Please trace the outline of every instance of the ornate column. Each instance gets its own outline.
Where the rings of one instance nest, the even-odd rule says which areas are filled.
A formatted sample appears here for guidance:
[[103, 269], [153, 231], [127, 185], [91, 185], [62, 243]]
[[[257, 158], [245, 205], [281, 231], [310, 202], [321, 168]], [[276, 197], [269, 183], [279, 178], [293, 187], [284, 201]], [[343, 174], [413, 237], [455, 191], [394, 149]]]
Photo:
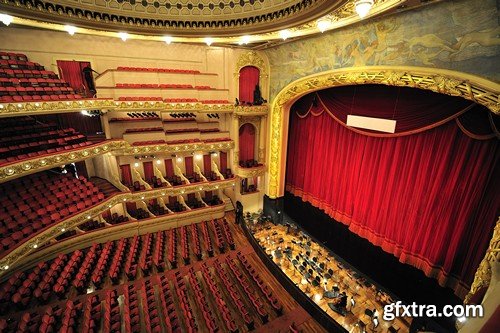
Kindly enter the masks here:
[[265, 150], [266, 144], [267, 122], [266, 124], [267, 116], [265, 115], [260, 117], [259, 147], [258, 152], [258, 159], [257, 157], [258, 162], [264, 164], [265, 162]]
[[234, 145], [232, 163], [233, 161], [233, 170], [235, 170], [239, 165], [239, 119], [240, 117], [235, 114], [233, 114], [232, 125]]
[[464, 300], [464, 304], [469, 303], [472, 296], [480, 289], [484, 287], [489, 287], [490, 282], [491, 278], [491, 262], [500, 262], [500, 216], [497, 221], [489, 247], [481, 263], [476, 272], [471, 288], [469, 292], [466, 296]]

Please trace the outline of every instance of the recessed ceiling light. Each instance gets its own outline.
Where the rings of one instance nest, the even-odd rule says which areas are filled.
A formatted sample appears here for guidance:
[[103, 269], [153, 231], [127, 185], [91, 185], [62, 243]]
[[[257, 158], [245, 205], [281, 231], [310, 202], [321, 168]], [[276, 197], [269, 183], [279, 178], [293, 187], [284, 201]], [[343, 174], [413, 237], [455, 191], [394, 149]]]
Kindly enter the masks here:
[[75, 26], [67, 25], [64, 26], [65, 31], [67, 31], [70, 35], [74, 35], [77, 29]]
[[213, 39], [210, 37], [206, 37], [205, 39], [204, 37], [204, 42], [209, 46], [211, 46], [212, 42], [213, 44]]
[[357, 0], [355, 3], [355, 9], [358, 14], [361, 17], [359, 18], [363, 18], [367, 16], [374, 3], [374, 1], [372, 0]]
[[251, 36], [247, 35], [243, 35], [238, 43], [240, 45], [246, 44], [245, 45], [249, 43], [251, 39]]
[[288, 30], [281, 30], [279, 33], [280, 39], [281, 37], [284, 41], [285, 40], [290, 37], [290, 31]]
[[9, 15], [5, 14], [0, 14], [0, 21], [7, 26], [8, 26], [12, 23], [13, 19], [13, 17]]
[[126, 41], [127, 40], [129, 36], [128, 33], [123, 32], [119, 32], [118, 35], [122, 40], [122, 41]]
[[163, 39], [165, 42], [165, 43], [169, 45], [169, 43], [170, 45], [173, 39], [171, 36], [164, 36]]
[[317, 21], [317, 26], [318, 28], [321, 32], [322, 33], [327, 30], [330, 26], [330, 22], [326, 20], [321, 20]]

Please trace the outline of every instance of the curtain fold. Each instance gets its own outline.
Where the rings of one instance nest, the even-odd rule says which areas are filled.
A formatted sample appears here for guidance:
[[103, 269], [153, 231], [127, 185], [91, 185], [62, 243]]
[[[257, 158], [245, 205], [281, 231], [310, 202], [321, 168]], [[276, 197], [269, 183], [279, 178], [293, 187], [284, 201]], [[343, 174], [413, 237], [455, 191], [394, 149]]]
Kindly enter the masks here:
[[245, 123], [240, 127], [239, 132], [239, 159], [244, 162], [248, 160], [254, 160], [255, 148], [255, 127], [249, 123]]
[[61, 77], [65, 81], [76, 91], [82, 91], [84, 85], [87, 91], [89, 90], [82, 71], [85, 67], [90, 66], [90, 62], [68, 61], [61, 60], [57, 60], [57, 65], [59, 69]]
[[186, 156], [185, 159], [185, 168], [186, 176], [190, 177], [193, 176], [194, 173], [193, 158], [192, 156]]
[[126, 186], [132, 186], [132, 176], [131, 171], [130, 164], [125, 164], [127, 165], [120, 165], [121, 175], [122, 183]]
[[487, 248], [500, 208], [500, 197], [497, 190], [500, 185], [499, 145], [496, 139], [478, 141], [464, 135], [454, 120], [418, 134], [391, 138], [373, 137], [359, 134], [342, 125], [325, 112], [320, 115], [301, 117], [293, 111], [290, 117], [290, 132], [286, 176], [287, 190], [322, 209], [334, 219], [348, 225], [350, 230], [396, 256], [401, 262], [410, 264], [424, 271], [426, 275], [437, 279], [442, 286], [449, 286], [462, 295], [471, 284], [475, 272]]
[[239, 75], [239, 99], [241, 103], [254, 103], [253, 93], [257, 84], [259, 84], [259, 77], [260, 73], [259, 69], [253, 66], [246, 66], [241, 69]]
[[151, 182], [154, 175], [153, 164], [152, 160], [147, 162], [143, 162], [144, 178], [145, 181], [147, 182]]

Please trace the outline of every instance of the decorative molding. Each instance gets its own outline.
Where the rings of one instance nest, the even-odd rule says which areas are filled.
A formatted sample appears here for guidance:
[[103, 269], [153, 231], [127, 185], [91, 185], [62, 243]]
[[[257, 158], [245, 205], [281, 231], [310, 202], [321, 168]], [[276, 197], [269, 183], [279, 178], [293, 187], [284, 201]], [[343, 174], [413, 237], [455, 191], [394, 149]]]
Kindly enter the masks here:
[[226, 150], [233, 149], [235, 145], [233, 140], [229, 141], [206, 142], [199, 142], [179, 144], [172, 145], [166, 144], [158, 144], [135, 146], [129, 146], [122, 151], [115, 152], [116, 155], [132, 155], [143, 154], [160, 153], [164, 152], [171, 153], [190, 152], [199, 151], [210, 151], [215, 149], [222, 150]]
[[248, 66], [252, 66], [258, 68], [260, 72], [260, 77], [268, 77], [268, 72], [266, 63], [262, 57], [258, 53], [254, 51], [250, 51], [240, 55], [237, 61], [235, 69], [235, 76], [239, 76], [240, 70], [244, 67]]
[[80, 112], [83, 110], [89, 110], [107, 109], [111, 108], [115, 105], [113, 99], [81, 99], [83, 100], [60, 101], [50, 101], [7, 103], [0, 104], [0, 117], [6, 117], [30, 115], [76, 112]]
[[264, 164], [260, 166], [249, 168], [243, 168], [238, 166], [236, 169], [236, 175], [241, 178], [248, 178], [260, 176], [265, 174], [266, 168]]
[[474, 280], [472, 284], [471, 288], [469, 292], [466, 296], [464, 300], [464, 304], [468, 304], [470, 301], [472, 296], [480, 289], [484, 287], [488, 288], [490, 284], [492, 274], [491, 269], [491, 262], [500, 262], [500, 216], [496, 223], [491, 241], [490, 242], [489, 247], [475, 274]]
[[60, 113], [75, 112], [80, 112], [83, 110], [97, 110], [127, 112], [139, 111], [144, 112], [152, 111], [177, 112], [218, 113], [236, 113], [240, 115], [267, 115], [269, 109], [269, 105], [253, 106], [235, 106], [232, 104], [206, 104], [198, 102], [196, 103], [169, 103], [161, 101], [115, 101], [111, 99], [96, 99], [90, 100], [85, 100], [62, 101], [56, 102], [33, 102], [11, 103], [0, 103], [0, 117], [6, 117]]
[[284, 183], [282, 166], [286, 147], [282, 147], [283, 134], [287, 131], [284, 127], [285, 114], [296, 100], [310, 92], [338, 86], [366, 84], [380, 84], [416, 88], [433, 91], [438, 93], [461, 97], [485, 106], [495, 113], [500, 115], [500, 84], [485, 79], [474, 75], [449, 70], [430, 68], [403, 66], [396, 67], [386, 66], [369, 66], [365, 67], [356, 67], [333, 70], [315, 74], [302, 78], [289, 84], [278, 93], [272, 104], [271, 111], [269, 169], [269, 176], [268, 196], [275, 199], [282, 194]]
[[[145, 191], [130, 193], [119, 193], [96, 205], [88, 209], [59, 222], [47, 228], [19, 245], [0, 259], [0, 277], [14, 268], [14, 264], [40, 247], [47, 243], [52, 239], [66, 231], [70, 230], [100, 214], [112, 207], [118, 204], [129, 201], [137, 201], [193, 193], [200, 191], [218, 190], [234, 186], [236, 179], [229, 179], [211, 182], [205, 182], [169, 188], [163, 188]], [[180, 214], [172, 214], [171, 219], [180, 219]], [[197, 209], [192, 212], [200, 214], [200, 210]]]
[[267, 105], [261, 105], [259, 106], [238, 106], [234, 108], [234, 114], [240, 117], [243, 116], [256, 116], [267, 115], [269, 111], [269, 106]]
[[[169, 153], [192, 152], [197, 151], [208, 152], [215, 149], [220, 150], [228, 150], [233, 149], [235, 145], [234, 141], [205, 142], [201, 142], [185, 144], [158, 144], [137, 146], [133, 146], [123, 140], [109, 140], [94, 145], [82, 147], [74, 150], [58, 152], [46, 155], [18, 161], [0, 166], [0, 183], [2, 183], [30, 174], [53, 168], [59, 166], [83, 160], [107, 153], [111, 153], [115, 155], [129, 155], [159, 153]], [[121, 188], [116, 184], [120, 181], [114, 178], [112, 182], [116, 187]]]
[[0, 166], [0, 183], [6, 182], [19, 177], [49, 169], [66, 164], [77, 162], [119, 149], [122, 149], [128, 146], [128, 143], [122, 140], [111, 140], [88, 146], [82, 147], [74, 150], [58, 152], [15, 162]]

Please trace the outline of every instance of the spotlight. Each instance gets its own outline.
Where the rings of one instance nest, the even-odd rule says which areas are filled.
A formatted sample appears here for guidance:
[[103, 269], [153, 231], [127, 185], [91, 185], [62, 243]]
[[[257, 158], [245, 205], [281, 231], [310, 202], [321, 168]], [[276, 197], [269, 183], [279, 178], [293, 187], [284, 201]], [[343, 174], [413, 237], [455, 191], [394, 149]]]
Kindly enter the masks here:
[[118, 35], [122, 40], [122, 41], [126, 41], [127, 40], [129, 36], [128, 33], [123, 32], [119, 32]]
[[317, 22], [317, 26], [318, 28], [321, 32], [322, 33], [327, 30], [330, 26], [330, 22], [326, 20], [320, 20]]
[[0, 20], [4, 25], [9, 26], [13, 21], [13, 17], [9, 15], [5, 14], [0, 14]]
[[244, 35], [244, 37], [243, 35], [238, 43], [239, 45], [243, 45], [243, 44], [245, 45], [249, 43], [251, 39], [252, 38], [248, 35]]
[[170, 45], [172, 41], [173, 40], [171, 36], [164, 36], [163, 39], [167, 45]]
[[288, 39], [290, 36], [291, 35], [289, 30], [281, 30], [279, 33], [280, 38], [282, 38], [284, 40]]
[[71, 35], [73, 36], [75, 33], [77, 29], [76, 27], [69, 25], [65, 25], [64, 27], [65, 31], [66, 31]]
[[355, 2], [355, 9], [360, 18], [362, 19], [367, 16], [374, 3], [374, 1], [372, 0], [359, 0]]
[[211, 46], [211, 44], [212, 44], [214, 40], [210, 37], [206, 37], [205, 39], [204, 37], [204, 42], [208, 45], [206, 46]]

